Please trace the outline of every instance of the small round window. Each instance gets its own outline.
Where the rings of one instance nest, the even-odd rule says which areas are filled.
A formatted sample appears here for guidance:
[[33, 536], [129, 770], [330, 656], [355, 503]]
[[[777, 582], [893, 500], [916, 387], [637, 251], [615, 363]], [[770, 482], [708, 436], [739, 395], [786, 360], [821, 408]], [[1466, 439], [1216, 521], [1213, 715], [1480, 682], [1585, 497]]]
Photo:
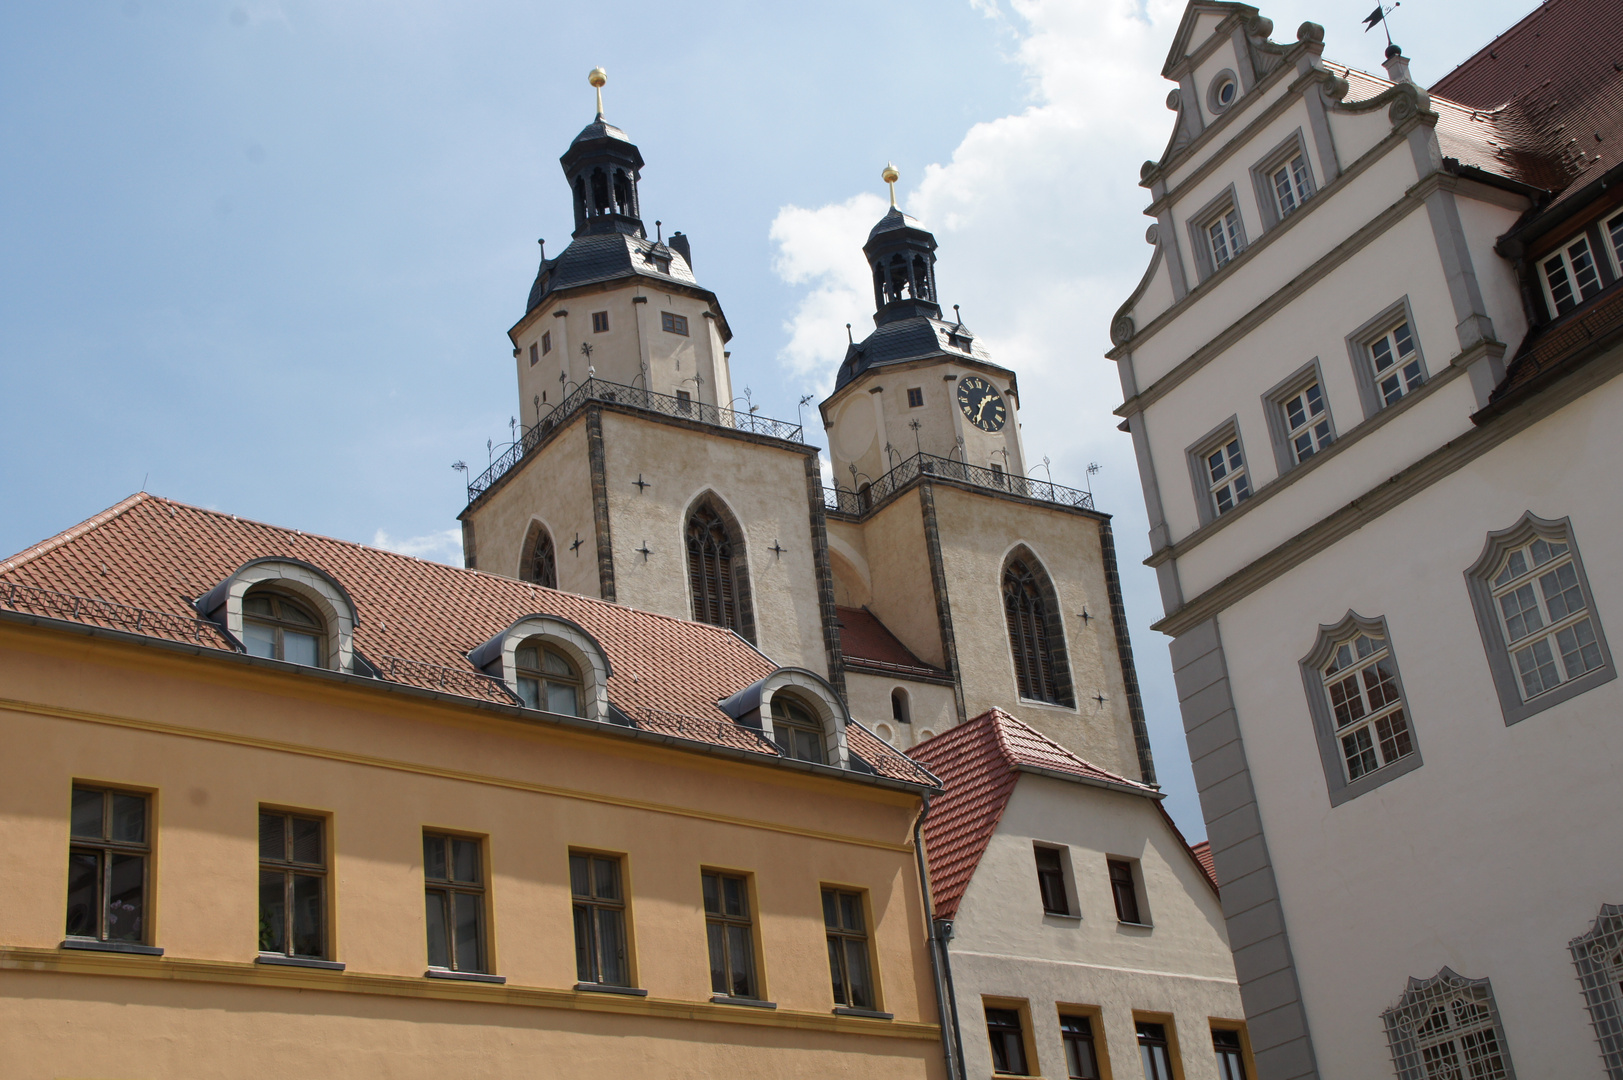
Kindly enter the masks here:
[[1238, 82], [1232, 71], [1224, 70], [1214, 79], [1209, 92], [1209, 104], [1214, 112], [1220, 112], [1228, 108], [1238, 96]]

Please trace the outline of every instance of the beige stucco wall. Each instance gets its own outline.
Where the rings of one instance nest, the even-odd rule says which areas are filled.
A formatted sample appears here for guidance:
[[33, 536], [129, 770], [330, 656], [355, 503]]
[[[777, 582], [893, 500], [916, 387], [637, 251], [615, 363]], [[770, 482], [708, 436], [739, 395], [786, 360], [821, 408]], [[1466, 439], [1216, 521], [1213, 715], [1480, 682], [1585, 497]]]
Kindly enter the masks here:
[[[528, 572], [521, 566], [523, 546], [532, 521], [540, 521], [552, 534], [560, 589], [594, 597], [600, 596], [585, 419], [581, 415], [513, 471], [470, 512], [475, 538], [477, 568], [488, 573], [517, 578]], [[577, 536], [583, 541], [579, 548], [571, 548]]]
[[[1, 901], [0, 1032], [8, 1076], [263, 1075], [272, 1064], [324, 1076], [516, 1075], [541, 1061], [624, 1071], [656, 1065], [661, 1074], [940, 1076], [929, 966], [909, 828], [918, 803], [905, 794], [517, 721], [292, 674], [28, 629], [0, 628], [0, 723], [9, 751], [0, 767]], [[62, 952], [69, 790], [75, 780], [152, 791], [153, 878], [150, 933], [163, 958]], [[330, 815], [333, 943], [344, 973], [255, 966], [257, 934], [257, 812], [262, 803]], [[485, 838], [492, 970], [507, 977], [505, 987], [426, 980], [421, 852], [424, 827], [460, 831]], [[576, 994], [566, 855], [572, 846], [619, 853], [625, 858], [633, 971], [647, 999]], [[707, 866], [754, 874], [764, 993], [779, 1004], [776, 1012], [711, 1005], [698, 871]], [[882, 1006], [898, 1019], [886, 1022], [834, 1019], [818, 890], [825, 881], [868, 890]]]
[[[1210, 1033], [1211, 1020], [1234, 1021], [1244, 1019], [1219, 901], [1180, 841], [1147, 799], [1046, 777], [1022, 775], [961, 902], [950, 947], [968, 1076], [987, 1076], [991, 1063], [983, 1010], [985, 997], [1025, 1003], [1036, 1059], [1031, 1073], [1050, 1077], [1067, 1075], [1057, 1019], [1061, 1011], [1092, 1014], [1096, 1038], [1116, 1080], [1140, 1078], [1134, 1012], [1168, 1014], [1180, 1047], [1183, 1080], [1217, 1080]], [[1045, 915], [1035, 873], [1034, 842], [1063, 849], [1069, 865], [1068, 883], [1081, 918]], [[1150, 928], [1118, 923], [1108, 878], [1107, 857], [1136, 859]]]
[[[957, 724], [953, 687], [909, 680], [892, 676], [847, 670], [846, 674], [847, 696], [851, 715], [873, 730], [893, 746], [905, 749]], [[892, 692], [900, 688], [907, 695], [910, 722], [899, 724], [893, 720]]]
[[[828, 521], [831, 550], [839, 546], [845, 560], [865, 555], [867, 580], [871, 583], [870, 610], [916, 657], [936, 667], [945, 667], [945, 662], [924, 535], [922, 511], [917, 488], [905, 491], [859, 523], [833, 520]], [[845, 570], [837, 560], [833, 563], [837, 574]]]

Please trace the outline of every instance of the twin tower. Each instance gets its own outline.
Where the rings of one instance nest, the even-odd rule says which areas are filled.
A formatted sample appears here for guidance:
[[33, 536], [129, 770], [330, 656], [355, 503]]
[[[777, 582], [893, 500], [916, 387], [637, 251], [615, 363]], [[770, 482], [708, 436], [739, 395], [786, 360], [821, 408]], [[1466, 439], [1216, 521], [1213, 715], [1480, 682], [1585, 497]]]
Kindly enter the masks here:
[[997, 364], [962, 321], [943, 319], [936, 284], [936, 239], [916, 221], [892, 204], [861, 250], [872, 272], [875, 330], [848, 348], [831, 395], [820, 404], [836, 486], [825, 487], [818, 454], [798, 424], [762, 417], [734, 396], [727, 347], [732, 333], [717, 297], [698, 282], [686, 236], [648, 237], [637, 192], [644, 158], [625, 133], [606, 121], [600, 109], [560, 158], [575, 216], [572, 240], [554, 259], [543, 256], [522, 317], [511, 329], [524, 434], [470, 489], [462, 519], [467, 566], [641, 609], [729, 627], [777, 663], [825, 677], [845, 699], [853, 716], [902, 749], [995, 706], [1017, 716], [1101, 768], [1153, 783], [1154, 772], [1127, 635], [1108, 516], [1095, 511], [1086, 493], [1027, 478], [1015, 373]]

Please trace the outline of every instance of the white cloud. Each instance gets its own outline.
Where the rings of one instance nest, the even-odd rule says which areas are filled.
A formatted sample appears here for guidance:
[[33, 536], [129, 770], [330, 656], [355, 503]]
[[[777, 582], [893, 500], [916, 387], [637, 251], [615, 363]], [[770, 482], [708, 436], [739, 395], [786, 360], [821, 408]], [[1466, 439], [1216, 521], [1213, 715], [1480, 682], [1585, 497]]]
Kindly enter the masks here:
[[788, 205], [779, 211], [769, 235], [778, 248], [772, 268], [788, 284], [809, 286], [787, 328], [789, 339], [779, 356], [798, 376], [813, 376], [824, 393], [831, 391], [834, 371], [843, 356], [847, 340], [843, 323], [856, 323], [871, 292], [859, 252], [871, 227], [885, 213], [886, 202], [874, 193], [859, 193], [841, 203], [810, 210]]
[[458, 527], [414, 537], [400, 538], [393, 537], [385, 529], [378, 529], [373, 536], [372, 546], [402, 554], [452, 565], [461, 565], [463, 560], [462, 533]]

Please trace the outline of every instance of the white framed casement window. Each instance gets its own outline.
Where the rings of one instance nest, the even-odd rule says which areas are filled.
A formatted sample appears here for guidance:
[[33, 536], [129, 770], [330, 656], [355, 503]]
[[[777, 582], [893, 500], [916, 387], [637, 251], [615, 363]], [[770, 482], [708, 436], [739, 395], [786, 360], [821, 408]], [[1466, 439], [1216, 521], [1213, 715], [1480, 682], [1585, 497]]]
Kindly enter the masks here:
[[1204, 280], [1219, 271], [1241, 254], [1247, 245], [1246, 235], [1234, 186], [1230, 185], [1189, 219], [1189, 226], [1199, 277]]
[[1616, 674], [1569, 520], [1547, 521], [1528, 512], [1511, 528], [1490, 534], [1479, 560], [1466, 572], [1467, 582], [1506, 724], [1512, 724], [1615, 678]]
[[1299, 209], [1316, 192], [1303, 132], [1299, 128], [1272, 150], [1252, 170], [1253, 183], [1266, 228], [1272, 228]]
[[1616, 274], [1623, 276], [1623, 211], [1603, 222], [1602, 230], [1610, 249], [1612, 260], [1612, 268]]
[[1278, 469], [1281, 475], [1325, 449], [1334, 441], [1335, 432], [1318, 362], [1315, 358], [1268, 392], [1264, 399]]
[[1339, 805], [1420, 766], [1421, 762], [1394, 652], [1384, 619], [1366, 619], [1350, 611], [1337, 625], [1320, 627], [1317, 645], [1300, 663], [1332, 806]]
[[1394, 404], [1423, 385], [1427, 376], [1423, 355], [1409, 303], [1406, 296], [1347, 336], [1347, 341], [1365, 410], [1366, 418]]
[[1540, 276], [1546, 301], [1550, 306], [1552, 316], [1557, 317], [1573, 309], [1600, 292], [1603, 285], [1590, 237], [1586, 234], [1572, 239], [1556, 250], [1539, 259]]
[[1240, 237], [1238, 210], [1230, 205], [1206, 223], [1203, 230], [1206, 236], [1208, 253], [1215, 269], [1220, 269], [1238, 255], [1243, 245]]
[[1445, 966], [1433, 978], [1422, 980], [1411, 978], [1399, 1002], [1381, 1014], [1398, 1080], [1433, 1080], [1444, 1076], [1475, 1080], [1515, 1080], [1515, 1073], [1489, 979], [1466, 979]]
[[1238, 430], [1236, 417], [1232, 417], [1191, 448], [1188, 453], [1200, 521], [1204, 525], [1236, 509], [1253, 495], [1251, 478]]

